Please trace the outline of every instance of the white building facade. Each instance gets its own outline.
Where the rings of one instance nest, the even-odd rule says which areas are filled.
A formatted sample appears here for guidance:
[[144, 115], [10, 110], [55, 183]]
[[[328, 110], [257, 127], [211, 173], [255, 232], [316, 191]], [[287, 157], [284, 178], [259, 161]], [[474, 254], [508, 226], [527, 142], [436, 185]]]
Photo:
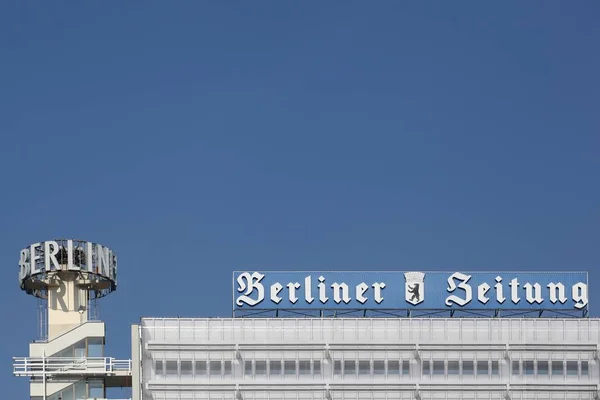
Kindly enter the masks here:
[[288, 318], [174, 319], [145, 318], [132, 330], [133, 348], [133, 396], [144, 400], [217, 399], [363, 400], [406, 399], [598, 399], [600, 375], [598, 360], [600, 337], [600, 320], [587, 318], [311, 318]]

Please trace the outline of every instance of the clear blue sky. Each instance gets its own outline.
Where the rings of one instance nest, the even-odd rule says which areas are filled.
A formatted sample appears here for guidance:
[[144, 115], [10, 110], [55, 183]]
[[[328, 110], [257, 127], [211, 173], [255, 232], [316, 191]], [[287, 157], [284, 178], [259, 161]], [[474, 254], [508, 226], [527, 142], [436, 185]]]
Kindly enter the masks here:
[[[599, 185], [600, 2], [595, 1], [491, 2], [315, 1], [220, 2], [216, 1], [55, 3], [5, 0], [0, 5], [0, 164], [2, 192], [0, 199], [0, 262], [4, 268], [0, 298], [6, 312], [0, 351], [0, 380], [5, 399], [26, 398], [27, 381], [11, 377], [11, 356], [27, 355], [29, 342], [36, 334], [36, 302], [18, 290], [18, 250], [33, 242], [62, 236], [102, 242], [119, 253], [120, 289], [100, 303], [101, 316], [107, 323], [107, 351], [117, 357], [129, 357], [129, 325], [143, 316], [230, 316], [232, 269], [281, 269], [572, 270], [590, 270], [592, 285], [600, 284], [600, 193]], [[592, 287], [591, 312], [600, 307]]]

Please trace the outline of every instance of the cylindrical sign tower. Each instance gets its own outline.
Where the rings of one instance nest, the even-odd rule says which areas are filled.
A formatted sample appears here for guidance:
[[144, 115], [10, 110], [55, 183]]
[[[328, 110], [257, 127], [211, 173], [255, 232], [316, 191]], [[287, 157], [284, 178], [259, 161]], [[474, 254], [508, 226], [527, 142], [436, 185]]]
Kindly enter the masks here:
[[19, 278], [21, 289], [33, 296], [47, 300], [47, 337], [50, 339], [88, 320], [89, 316], [89, 300], [100, 298], [116, 290], [117, 282], [117, 259], [115, 253], [109, 248], [96, 243], [79, 240], [61, 239], [35, 243], [21, 250], [19, 263], [20, 267]]
[[61, 239], [35, 243], [21, 250], [19, 264], [19, 281], [21, 289], [27, 293], [43, 300], [47, 322], [46, 327], [41, 323], [41, 335], [44, 340], [38, 340], [30, 343], [28, 357], [14, 357], [13, 374], [30, 378], [30, 398], [38, 400], [75, 399], [106, 399], [106, 388], [131, 386], [132, 369], [130, 360], [119, 360], [105, 355], [105, 323], [90, 316], [90, 304], [115, 290], [117, 285], [117, 259], [113, 250], [99, 244], [81, 240]]

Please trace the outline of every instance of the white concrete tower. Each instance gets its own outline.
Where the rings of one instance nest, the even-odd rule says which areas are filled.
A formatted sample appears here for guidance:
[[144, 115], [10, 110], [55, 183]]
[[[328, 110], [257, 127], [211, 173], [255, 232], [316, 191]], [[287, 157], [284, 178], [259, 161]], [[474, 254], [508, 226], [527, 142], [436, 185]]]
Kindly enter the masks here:
[[116, 290], [117, 284], [117, 259], [115, 253], [107, 247], [87, 241], [63, 239], [36, 243], [21, 250], [19, 280], [22, 290], [40, 299], [44, 306], [40, 319], [40, 340], [30, 343], [30, 356], [14, 358], [14, 375], [30, 377], [30, 400], [64, 400], [105, 399], [107, 387], [131, 387], [131, 360], [116, 360], [104, 355], [105, 333], [104, 323], [93, 319], [91, 313], [96, 300]]

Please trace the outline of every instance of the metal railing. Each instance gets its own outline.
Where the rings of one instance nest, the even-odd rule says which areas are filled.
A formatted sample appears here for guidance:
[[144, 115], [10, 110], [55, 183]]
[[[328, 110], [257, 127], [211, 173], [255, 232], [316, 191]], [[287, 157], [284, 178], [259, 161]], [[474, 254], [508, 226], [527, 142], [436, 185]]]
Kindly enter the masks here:
[[15, 357], [13, 360], [13, 374], [17, 376], [39, 376], [70, 375], [131, 375], [132, 371], [132, 360], [119, 360], [109, 357], [70, 358], [58, 357]]

